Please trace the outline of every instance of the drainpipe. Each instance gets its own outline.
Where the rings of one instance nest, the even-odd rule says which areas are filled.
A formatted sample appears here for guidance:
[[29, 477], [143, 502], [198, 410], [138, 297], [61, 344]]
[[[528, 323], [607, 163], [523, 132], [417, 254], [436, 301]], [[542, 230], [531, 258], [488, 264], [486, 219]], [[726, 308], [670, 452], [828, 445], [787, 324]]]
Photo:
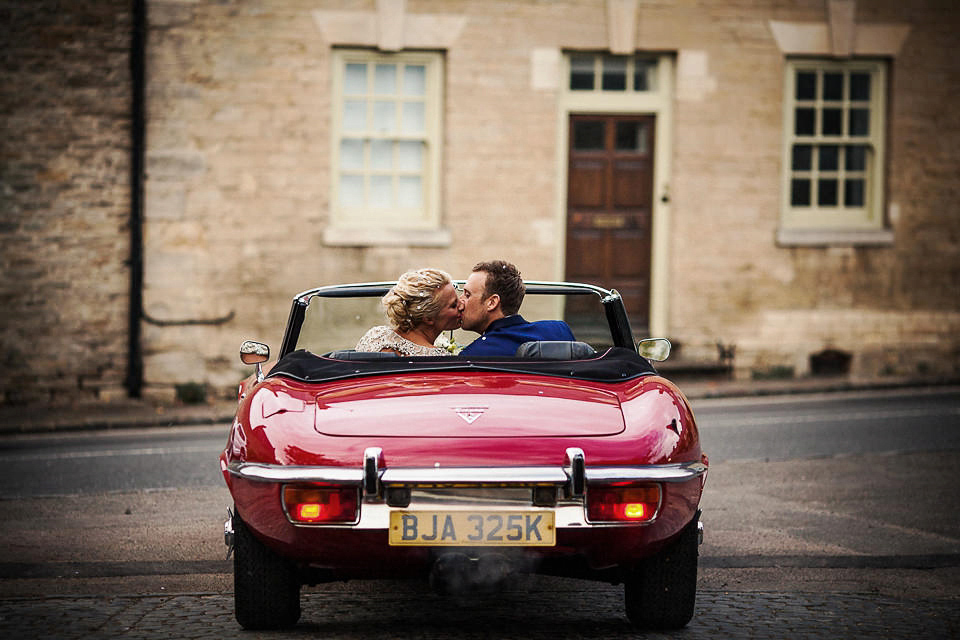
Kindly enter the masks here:
[[145, 58], [147, 23], [146, 0], [132, 0], [132, 34], [129, 60], [132, 96], [131, 115], [131, 208], [129, 225], [130, 231], [130, 277], [128, 331], [128, 356], [126, 382], [125, 386], [130, 397], [140, 398], [143, 384], [143, 369], [141, 339], [141, 317], [143, 297], [143, 230], [145, 143]]

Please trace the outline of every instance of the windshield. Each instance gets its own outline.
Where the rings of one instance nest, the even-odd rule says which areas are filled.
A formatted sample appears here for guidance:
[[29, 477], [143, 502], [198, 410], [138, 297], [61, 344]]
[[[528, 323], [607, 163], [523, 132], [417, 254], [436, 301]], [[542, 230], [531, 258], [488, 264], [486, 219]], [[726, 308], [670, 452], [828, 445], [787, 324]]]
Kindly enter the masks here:
[[[380, 301], [380, 291], [370, 291], [363, 297], [331, 297], [321, 294], [310, 296], [295, 349], [305, 349], [316, 354], [345, 349], [353, 349], [362, 335], [373, 326], [389, 324]], [[564, 319], [570, 326], [577, 340], [586, 342], [599, 351], [613, 345], [611, 334], [600, 295], [594, 291], [584, 291], [574, 295], [538, 292], [536, 287], [530, 286], [519, 313], [528, 321]], [[453, 341], [457, 347], [465, 347], [478, 337], [476, 333], [460, 329], [444, 333], [438, 340], [438, 345]]]

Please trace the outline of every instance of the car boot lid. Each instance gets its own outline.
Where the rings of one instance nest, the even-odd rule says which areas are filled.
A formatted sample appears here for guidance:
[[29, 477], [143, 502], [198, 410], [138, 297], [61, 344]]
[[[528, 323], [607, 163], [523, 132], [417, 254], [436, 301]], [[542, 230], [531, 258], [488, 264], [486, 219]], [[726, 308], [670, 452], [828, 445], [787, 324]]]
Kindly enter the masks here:
[[509, 377], [477, 386], [461, 379], [414, 378], [402, 380], [367, 379], [321, 393], [316, 398], [315, 430], [325, 435], [351, 437], [363, 436], [441, 438], [446, 437], [499, 437], [602, 436], [620, 434], [624, 429], [624, 420], [617, 394], [604, 389], [556, 383], [541, 378], [528, 380]]

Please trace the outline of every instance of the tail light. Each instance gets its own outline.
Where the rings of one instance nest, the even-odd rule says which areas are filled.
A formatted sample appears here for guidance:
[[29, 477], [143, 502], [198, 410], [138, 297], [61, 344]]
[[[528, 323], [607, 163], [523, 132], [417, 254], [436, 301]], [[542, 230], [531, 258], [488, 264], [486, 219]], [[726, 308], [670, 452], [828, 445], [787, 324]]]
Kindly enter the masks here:
[[652, 521], [657, 515], [661, 499], [661, 490], [658, 484], [637, 486], [602, 486], [598, 487], [588, 486], [587, 493], [587, 519], [591, 522], [624, 522], [643, 523]]
[[283, 499], [285, 511], [292, 522], [308, 524], [352, 523], [357, 521], [358, 509], [358, 489], [354, 487], [321, 487], [288, 485], [283, 488]]

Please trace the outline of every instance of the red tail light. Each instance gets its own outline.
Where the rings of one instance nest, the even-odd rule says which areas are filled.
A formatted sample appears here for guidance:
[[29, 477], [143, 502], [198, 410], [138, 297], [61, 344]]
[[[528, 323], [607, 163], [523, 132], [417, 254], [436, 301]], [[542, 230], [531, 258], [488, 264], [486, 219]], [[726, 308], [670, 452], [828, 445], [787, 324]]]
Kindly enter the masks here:
[[358, 489], [354, 487], [336, 487], [332, 488], [288, 485], [283, 488], [283, 497], [285, 510], [290, 520], [296, 523], [316, 524], [335, 523], [352, 523], [357, 521], [358, 501]]
[[625, 487], [612, 486], [588, 487], [587, 494], [587, 519], [592, 522], [629, 522], [642, 523], [652, 521], [656, 516], [659, 508], [661, 497], [660, 485], [645, 485]]

